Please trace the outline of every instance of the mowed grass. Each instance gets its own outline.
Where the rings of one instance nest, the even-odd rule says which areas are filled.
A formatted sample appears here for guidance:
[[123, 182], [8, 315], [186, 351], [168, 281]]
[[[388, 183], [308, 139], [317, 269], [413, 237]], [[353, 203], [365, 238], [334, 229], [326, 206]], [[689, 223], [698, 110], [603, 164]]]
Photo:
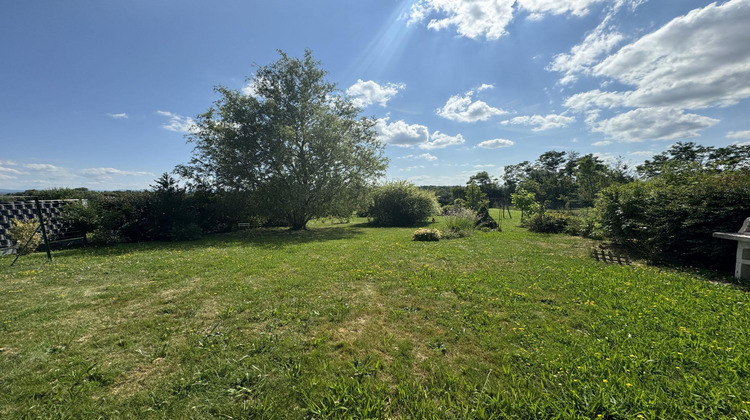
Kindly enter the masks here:
[[594, 242], [570, 236], [532, 234], [518, 227], [517, 213], [513, 220], [503, 219], [503, 232], [477, 232], [472, 237], [434, 242], [411, 242], [412, 229], [370, 228], [360, 223], [347, 225], [313, 224], [309, 231], [251, 230], [212, 236], [197, 242], [136, 244], [55, 252], [52, 264], [40, 253], [20, 259], [12, 269], [6, 256], [0, 262], [0, 418], [522, 418], [648, 418], [750, 418], [750, 298], [746, 290], [693, 273], [645, 266], [618, 266], [598, 262], [587, 256]]

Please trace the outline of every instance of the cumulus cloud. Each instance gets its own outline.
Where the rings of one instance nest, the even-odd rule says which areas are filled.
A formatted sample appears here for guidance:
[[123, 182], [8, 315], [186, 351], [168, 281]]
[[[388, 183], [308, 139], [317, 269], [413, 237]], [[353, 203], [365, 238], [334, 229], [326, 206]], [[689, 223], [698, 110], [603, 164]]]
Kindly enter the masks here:
[[750, 130], [745, 130], [747, 131], [733, 131], [729, 132], [726, 134], [726, 138], [739, 139], [750, 139]]
[[505, 139], [493, 139], [491, 140], [487, 140], [482, 142], [477, 145], [478, 148], [495, 149], [505, 147], [509, 147], [514, 145], [513, 141]]
[[482, 90], [492, 89], [495, 87], [494, 84], [483, 84], [476, 90], [479, 92], [484, 91]]
[[154, 174], [150, 172], [136, 171], [126, 171], [113, 168], [99, 167], [101, 168], [94, 168], [82, 169], [80, 172], [81, 174], [89, 176], [99, 176], [97, 177], [106, 176], [118, 175], [123, 176], [154, 176]]
[[595, 3], [603, 2], [606, 0], [518, 0], [518, 7], [531, 13], [529, 19], [539, 19], [548, 14], [554, 15], [569, 14], [580, 16], [586, 15], [589, 11], [588, 7]]
[[402, 159], [413, 160], [423, 159], [429, 161], [435, 161], [439, 159], [435, 156], [429, 153], [422, 153], [424, 154], [416, 155], [411, 154], [404, 156], [398, 158]]
[[672, 108], [661, 107], [663, 108], [639, 108], [596, 123], [591, 131], [601, 132], [611, 138], [626, 142], [640, 142], [646, 140], [671, 140], [698, 137], [701, 130], [715, 125], [719, 120], [695, 114], [691, 114]]
[[494, 116], [506, 114], [506, 111], [493, 107], [480, 100], [472, 101], [473, 91], [469, 91], [464, 96], [456, 95], [450, 97], [444, 106], [436, 111], [437, 115], [447, 119], [462, 122], [471, 122], [484, 121]]
[[396, 121], [392, 123], [388, 123], [388, 118], [383, 118], [376, 121], [375, 129], [378, 134], [380, 141], [385, 144], [406, 147], [426, 143], [429, 139], [429, 132], [426, 126], [418, 124], [408, 124], [402, 120]]
[[599, 62], [602, 57], [610, 52], [624, 39], [623, 35], [608, 28], [609, 15], [601, 24], [585, 37], [581, 43], [571, 48], [570, 53], [565, 53], [556, 55], [551, 63], [547, 66], [547, 70], [552, 71], [561, 72], [565, 74], [560, 80], [560, 84], [568, 84], [574, 82], [577, 78], [577, 74], [582, 73], [590, 73], [591, 66]]
[[[577, 16], [582, 16], [588, 13], [590, 5], [608, 0], [420, 0], [413, 4], [410, 10], [408, 24], [413, 24], [428, 20], [427, 27], [437, 31], [454, 27], [457, 33], [462, 36], [473, 39], [484, 38], [488, 40], [495, 40], [507, 33], [506, 27], [512, 22], [515, 10], [527, 12], [530, 19], [539, 19], [546, 15], [570, 14]], [[618, 0], [619, 3], [627, 0]]]
[[627, 94], [622, 92], [604, 92], [597, 89], [572, 95], [565, 100], [564, 104], [566, 107], [576, 111], [584, 111], [592, 109], [605, 108], [611, 108], [624, 106], [627, 98]]
[[393, 97], [401, 90], [405, 89], [405, 84], [401, 83], [389, 83], [381, 85], [371, 80], [365, 81], [358, 79], [356, 83], [349, 87], [346, 92], [352, 99], [353, 103], [358, 107], [363, 108], [375, 103], [385, 107], [388, 101]]
[[603, 146], [607, 146], [612, 144], [612, 141], [608, 141], [604, 140], [606, 141], [600, 141], [592, 143], [591, 145], [594, 146], [598, 147]]
[[436, 131], [431, 135], [431, 140], [419, 145], [420, 148], [425, 149], [434, 149], [447, 147], [453, 145], [457, 145], [462, 144], [466, 141], [460, 133], [455, 136], [452, 136]]
[[128, 113], [107, 113], [106, 115], [114, 119], [127, 119], [130, 117], [126, 114]]
[[545, 116], [538, 115], [526, 116], [520, 116], [501, 122], [501, 124], [505, 125], [509, 124], [533, 126], [532, 131], [542, 131], [557, 128], [562, 128], [575, 121], [575, 118], [556, 114], [549, 114]]
[[506, 33], [506, 26], [513, 20], [513, 5], [516, 0], [476, 0], [472, 1], [460, 0], [420, 0], [411, 6], [409, 24], [421, 22], [432, 16], [437, 16], [429, 20], [427, 27], [437, 31], [451, 27], [455, 27], [458, 34], [473, 39], [483, 37], [489, 40], [496, 40]]
[[[437, 131], [431, 134], [426, 126], [418, 124], [409, 124], [401, 120], [392, 123], [388, 123], [388, 117], [376, 120], [375, 129], [381, 142], [385, 144], [403, 147], [409, 147], [416, 146], [422, 149], [436, 149], [464, 143], [466, 141], [460, 133], [453, 137]], [[431, 160], [438, 159], [428, 153], [416, 156], [416, 157]], [[415, 155], [407, 155], [411, 158]]]
[[155, 112], [159, 115], [164, 116], [170, 118], [167, 122], [162, 125], [162, 128], [171, 131], [185, 133], [189, 133], [195, 126], [194, 120], [192, 118], [172, 113], [171, 112], [159, 110]]
[[716, 106], [730, 106], [750, 96], [750, 32], [747, 28], [750, 21], [750, 2], [743, 0], [733, 0], [720, 5], [713, 3], [701, 9], [696, 9], [684, 16], [678, 17], [657, 30], [644, 36], [605, 59], [593, 68], [593, 75], [608, 77], [634, 87], [625, 97], [625, 104], [632, 107], [660, 107], [667, 106], [685, 109], [698, 109]]

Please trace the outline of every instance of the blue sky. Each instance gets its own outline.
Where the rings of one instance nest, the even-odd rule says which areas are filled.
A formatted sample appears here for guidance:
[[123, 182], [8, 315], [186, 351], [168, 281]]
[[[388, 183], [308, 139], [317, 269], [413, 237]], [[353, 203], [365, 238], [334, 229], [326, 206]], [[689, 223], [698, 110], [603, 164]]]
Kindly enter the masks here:
[[363, 114], [379, 119], [377, 127], [391, 162], [387, 178], [439, 185], [464, 184], [470, 175], [482, 170], [499, 177], [503, 166], [534, 159], [547, 150], [569, 150], [637, 163], [681, 140], [716, 146], [750, 142], [750, 0], [712, 2], [687, 0], [476, 0], [168, 1], [69, 1], [4, 2], [0, 21], [0, 189], [83, 187], [94, 189], [143, 189], [162, 173], [188, 161], [191, 149], [184, 136], [196, 114], [205, 112], [215, 99], [214, 85], [247, 90], [254, 63], [267, 64], [278, 59], [277, 48], [298, 57], [309, 47], [340, 89], [363, 107]]

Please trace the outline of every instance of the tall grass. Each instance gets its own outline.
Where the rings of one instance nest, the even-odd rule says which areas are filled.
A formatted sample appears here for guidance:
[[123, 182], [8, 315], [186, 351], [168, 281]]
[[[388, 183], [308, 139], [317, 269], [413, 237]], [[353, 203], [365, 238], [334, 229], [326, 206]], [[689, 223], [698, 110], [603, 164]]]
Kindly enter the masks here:
[[456, 208], [448, 211], [442, 218], [445, 229], [445, 237], [462, 237], [469, 236], [474, 230], [475, 224], [477, 220], [477, 214], [473, 210], [465, 208]]

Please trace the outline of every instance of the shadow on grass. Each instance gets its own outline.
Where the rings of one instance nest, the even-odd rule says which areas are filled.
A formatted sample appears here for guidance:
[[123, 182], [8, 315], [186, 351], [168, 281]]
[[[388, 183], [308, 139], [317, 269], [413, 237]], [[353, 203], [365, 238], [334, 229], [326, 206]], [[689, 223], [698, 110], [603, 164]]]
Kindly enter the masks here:
[[59, 253], [73, 257], [100, 256], [114, 256], [132, 253], [176, 250], [187, 251], [206, 248], [223, 248], [247, 245], [265, 248], [277, 248], [314, 242], [321, 242], [351, 239], [362, 234], [364, 232], [356, 226], [349, 225], [340, 227], [311, 228], [307, 230], [293, 231], [283, 228], [262, 228], [223, 233], [210, 234], [199, 240], [170, 242], [160, 241], [118, 244], [107, 246], [90, 246], [66, 250]]
[[428, 221], [420, 222], [412, 225], [402, 226], [382, 226], [374, 224], [370, 222], [354, 223], [348, 225], [352, 227], [365, 228], [422, 228], [426, 228], [431, 227], [438, 224]]

